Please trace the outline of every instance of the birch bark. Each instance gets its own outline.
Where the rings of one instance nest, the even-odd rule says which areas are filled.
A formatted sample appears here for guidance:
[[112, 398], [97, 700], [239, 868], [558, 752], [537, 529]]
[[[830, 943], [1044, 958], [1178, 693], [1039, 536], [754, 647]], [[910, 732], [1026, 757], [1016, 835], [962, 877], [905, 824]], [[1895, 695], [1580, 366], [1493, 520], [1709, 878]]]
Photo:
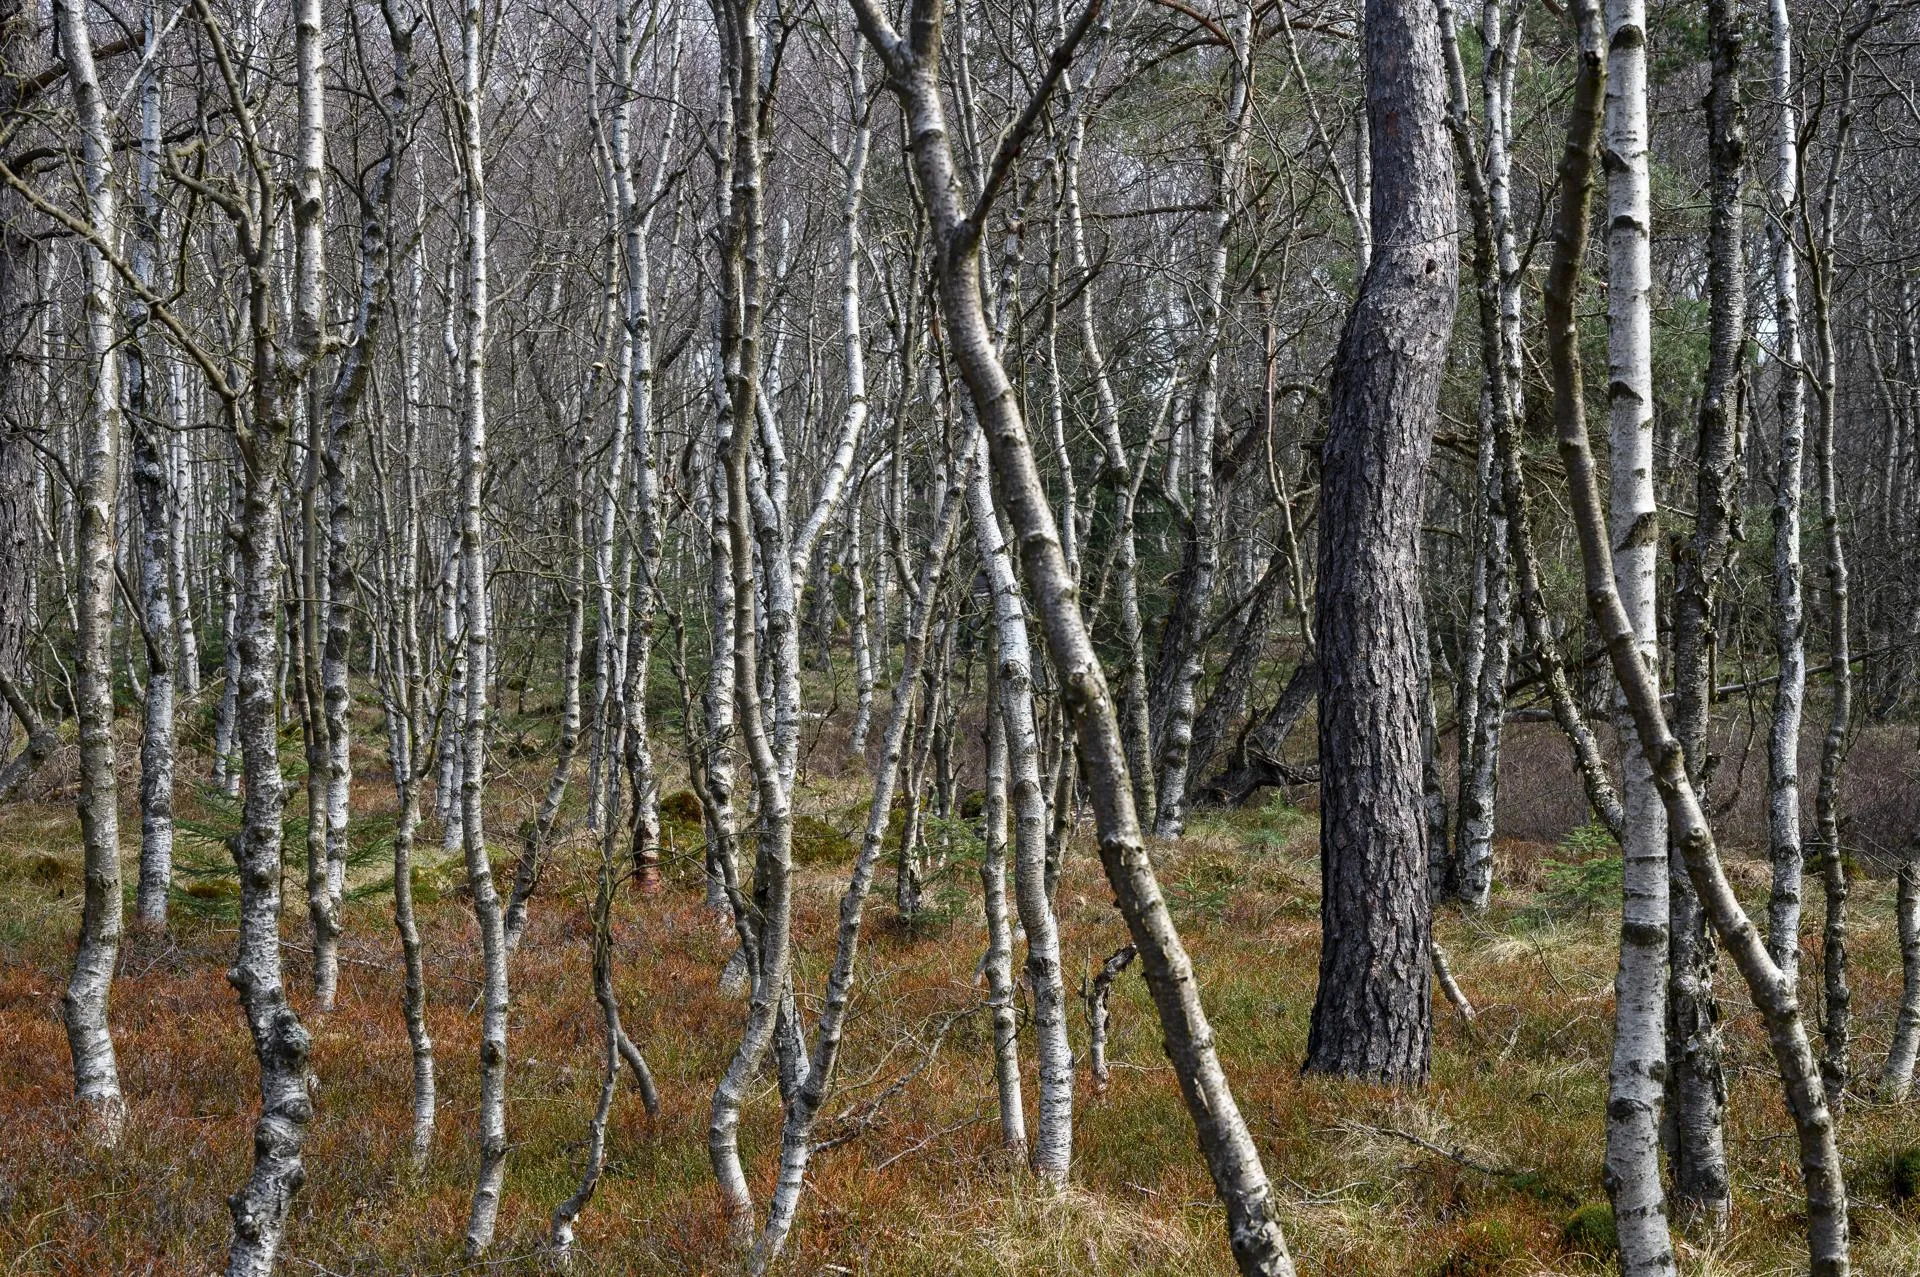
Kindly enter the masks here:
[[[173, 841], [175, 654], [174, 578], [170, 570], [173, 507], [178, 500], [171, 474], [172, 446], [148, 348], [148, 307], [137, 291], [127, 298], [124, 390], [133, 446], [133, 477], [139, 513], [138, 581], [149, 667], [141, 745], [141, 851], [135, 915], [145, 927], [165, 929], [171, 877]], [[160, 81], [153, 63], [159, 40], [156, 6], [150, 2], [142, 10], [142, 60], [137, 85], [140, 107], [140, 149], [129, 251], [131, 270], [140, 287], [151, 291], [156, 283], [159, 249]]]
[[[1588, 233], [1588, 209], [1598, 137], [1597, 116], [1607, 73], [1600, 12], [1595, 0], [1580, 0], [1575, 10], [1580, 30], [1581, 64], [1560, 172], [1561, 203], [1555, 221], [1553, 259], [1545, 290], [1545, 313], [1560, 450], [1568, 472], [1591, 615], [1603, 639], [1638, 737], [1657, 766], [1652, 775], [1692, 881], [1719, 940], [1742, 975], [1763, 1018], [1796, 1130], [1807, 1200], [1810, 1270], [1816, 1277], [1842, 1277], [1849, 1271], [1846, 1191], [1833, 1123], [1790, 977], [1772, 961], [1721, 869], [1713, 834], [1686, 773], [1684, 755], [1663, 718], [1657, 684], [1643, 654], [1642, 642], [1616, 585], [1597, 472], [1587, 438], [1575, 302]], [[1654, 1243], [1667, 1241], [1663, 1226]], [[1635, 1224], [1645, 1234], [1645, 1217]]]
[[939, 71], [943, 11], [930, 0], [916, 0], [909, 10], [908, 38], [903, 39], [870, 0], [851, 0], [862, 33], [880, 55], [909, 124], [912, 166], [932, 231], [942, 307], [952, 350], [986, 435], [999, 494], [1010, 513], [1029, 587], [1035, 597], [1090, 783], [1103, 866], [1138, 947], [1166, 1036], [1166, 1044], [1226, 1215], [1229, 1240], [1242, 1273], [1291, 1275], [1294, 1271], [1274, 1209], [1271, 1188], [1219, 1062], [1187, 954], [1169, 915], [1142, 842], [1118, 725], [1101, 665], [1094, 653], [1018, 403], [997, 355], [981, 301], [979, 267], [980, 229], [997, 189], [1096, 10], [1084, 11], [1049, 62], [1036, 94], [996, 154], [980, 199], [971, 212], [963, 203], [945, 122]]
[[460, 793], [462, 847], [481, 943], [483, 1012], [478, 1114], [479, 1164], [464, 1245], [469, 1257], [479, 1256], [491, 1245], [499, 1208], [507, 1151], [506, 1104], [507, 1026], [509, 991], [504, 924], [485, 839], [483, 804], [487, 765], [491, 631], [486, 548], [482, 506], [488, 464], [486, 379], [489, 312], [488, 208], [485, 180], [483, 0], [466, 0], [462, 14], [460, 80], [457, 110], [466, 255], [461, 461], [460, 550], [465, 587], [466, 669]]
[[[1685, 752], [1689, 778], [1703, 790], [1711, 773], [1712, 682], [1719, 624], [1716, 613], [1738, 510], [1736, 458], [1746, 333], [1746, 297], [1741, 188], [1744, 171], [1744, 120], [1740, 101], [1741, 49], [1738, 12], [1725, 0], [1710, 0], [1707, 11], [1712, 68], [1707, 110], [1710, 171], [1709, 256], [1709, 363], [1698, 424], [1695, 529], [1677, 557], [1674, 603], [1675, 734]], [[1719, 1013], [1712, 991], [1715, 955], [1707, 923], [1678, 848], [1669, 844], [1668, 1121], [1673, 1132], [1670, 1158], [1676, 1207], [1682, 1219], [1698, 1218], [1715, 1227], [1724, 1223], [1732, 1206], [1723, 1130], [1726, 1084], [1720, 1061]]]
[[117, 278], [108, 258], [120, 236], [106, 104], [97, 76], [85, 7], [81, 0], [59, 0], [53, 11], [79, 128], [86, 223], [103, 242], [84, 245], [86, 353], [93, 385], [82, 432], [76, 540], [79, 581], [75, 663], [80, 744], [79, 816], [83, 847], [84, 898], [73, 970], [62, 1003], [87, 1140], [104, 1149], [116, 1147], [124, 1132], [127, 1116], [107, 1014], [122, 929], [122, 902], [112, 695], [112, 617], [114, 597], [114, 505], [119, 483], [121, 409], [119, 363], [115, 358]]
[[[1611, 474], [1610, 553], [1619, 599], [1648, 679], [1657, 678], [1659, 662], [1656, 615], [1658, 523], [1654, 486], [1646, 7], [1642, 0], [1604, 0], [1608, 63], [1601, 146], [1608, 201], [1608, 391]], [[1624, 747], [1623, 909], [1603, 1180], [1614, 1207], [1624, 1274], [1675, 1274], [1659, 1161], [1658, 1133], [1662, 1112], [1669, 929], [1666, 820], [1647, 748], [1624, 702], [1616, 702]]]
[[1775, 342], [1782, 369], [1778, 384], [1779, 448], [1773, 523], [1774, 636], [1779, 674], [1775, 683], [1769, 743], [1768, 820], [1773, 883], [1768, 911], [1768, 950], [1773, 961], [1797, 984], [1804, 856], [1800, 812], [1799, 745], [1806, 681], [1801, 545], [1801, 511], [1805, 438], [1805, 398], [1797, 260], [1790, 227], [1800, 202], [1800, 169], [1792, 22], [1787, 0], [1769, 0], [1772, 70], [1770, 91], [1777, 104], [1776, 160], [1768, 227], [1773, 276]]

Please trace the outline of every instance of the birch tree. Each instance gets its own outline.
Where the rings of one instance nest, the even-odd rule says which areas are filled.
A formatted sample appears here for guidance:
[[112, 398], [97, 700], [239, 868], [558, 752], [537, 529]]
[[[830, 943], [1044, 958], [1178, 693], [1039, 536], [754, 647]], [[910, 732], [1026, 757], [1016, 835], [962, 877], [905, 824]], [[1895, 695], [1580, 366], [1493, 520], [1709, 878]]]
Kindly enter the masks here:
[[78, 1097], [89, 1141], [109, 1150], [120, 1142], [127, 1116], [107, 1013], [122, 932], [122, 906], [112, 685], [112, 615], [115, 585], [114, 502], [119, 482], [121, 413], [119, 364], [115, 357], [118, 281], [109, 258], [118, 248], [119, 221], [105, 97], [97, 74], [87, 12], [78, 0], [62, 0], [54, 12], [81, 137], [85, 223], [96, 239], [82, 248], [86, 285], [87, 361], [93, 380], [82, 439], [76, 555], [79, 577], [75, 664], [81, 757], [78, 805], [83, 842], [85, 891], [79, 939], [63, 1005]]

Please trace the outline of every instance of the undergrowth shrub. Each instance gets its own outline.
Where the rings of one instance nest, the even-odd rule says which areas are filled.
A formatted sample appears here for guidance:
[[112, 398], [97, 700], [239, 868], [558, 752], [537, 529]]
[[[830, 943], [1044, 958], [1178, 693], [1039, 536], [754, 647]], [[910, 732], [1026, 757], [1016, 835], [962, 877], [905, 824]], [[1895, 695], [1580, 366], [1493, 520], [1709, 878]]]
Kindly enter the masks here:
[[1567, 1219], [1562, 1232], [1563, 1245], [1567, 1251], [1603, 1262], [1612, 1258], [1618, 1251], [1618, 1241], [1614, 1213], [1610, 1204], [1596, 1202], [1581, 1206]]

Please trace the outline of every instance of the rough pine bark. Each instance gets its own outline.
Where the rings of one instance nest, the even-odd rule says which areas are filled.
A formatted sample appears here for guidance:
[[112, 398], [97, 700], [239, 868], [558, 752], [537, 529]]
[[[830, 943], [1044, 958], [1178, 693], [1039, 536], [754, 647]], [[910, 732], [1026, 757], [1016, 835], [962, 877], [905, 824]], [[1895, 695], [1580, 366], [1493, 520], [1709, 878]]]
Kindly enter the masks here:
[[1436, 8], [1429, 0], [1368, 0], [1365, 17], [1373, 255], [1335, 356], [1328, 437], [1323, 451], [1315, 640], [1320, 676], [1322, 948], [1306, 1061], [1308, 1071], [1416, 1085], [1427, 1077], [1431, 1036], [1427, 827], [1422, 796], [1419, 546], [1425, 475], [1456, 300], [1457, 266], [1453, 163], [1445, 137], [1445, 85]]

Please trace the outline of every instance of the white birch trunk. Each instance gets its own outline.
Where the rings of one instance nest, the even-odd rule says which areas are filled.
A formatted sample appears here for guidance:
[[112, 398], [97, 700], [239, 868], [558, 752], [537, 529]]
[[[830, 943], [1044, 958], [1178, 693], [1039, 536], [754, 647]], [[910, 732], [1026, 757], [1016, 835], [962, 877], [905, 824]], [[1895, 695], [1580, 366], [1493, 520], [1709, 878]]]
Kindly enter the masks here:
[[79, 127], [86, 223], [105, 244], [83, 246], [87, 364], [93, 384], [82, 431], [75, 552], [79, 570], [76, 653], [80, 762], [78, 809], [83, 844], [84, 898], [74, 966], [62, 1003], [86, 1138], [100, 1148], [116, 1147], [124, 1133], [126, 1112], [108, 1020], [108, 1005], [122, 931], [122, 901], [112, 696], [112, 617], [115, 589], [113, 510], [119, 482], [120, 372], [115, 354], [117, 278], [108, 259], [119, 234], [107, 109], [97, 77], [85, 7], [79, 0], [60, 0], [54, 12]]
[[[1649, 679], [1657, 678], [1656, 575], [1659, 544], [1654, 478], [1646, 9], [1643, 0], [1604, 0], [1608, 64], [1602, 142], [1608, 201], [1608, 394], [1611, 449], [1610, 551], [1619, 597]], [[1622, 702], [1617, 719], [1625, 746], [1623, 911], [1603, 1179], [1614, 1209], [1626, 1277], [1676, 1273], [1659, 1164], [1659, 1130], [1663, 1099], [1668, 935], [1667, 821], [1645, 746]]]
[[[138, 581], [148, 659], [148, 676], [141, 747], [141, 850], [136, 915], [142, 925], [159, 930], [166, 927], [173, 844], [175, 658], [175, 579], [171, 570], [173, 515], [181, 496], [172, 481], [172, 445], [148, 348], [146, 302], [135, 293], [126, 302], [128, 337], [124, 350], [126, 403], [133, 439], [133, 476], [139, 510]], [[157, 276], [160, 224], [158, 181], [160, 134], [160, 85], [151, 61], [159, 42], [154, 3], [143, 7], [143, 55], [138, 87], [142, 119], [137, 194], [129, 252], [132, 274], [142, 289], [152, 291]]]
[[1215, 165], [1207, 239], [1208, 265], [1204, 279], [1194, 387], [1192, 497], [1188, 513], [1188, 541], [1182, 564], [1181, 591], [1164, 633], [1154, 680], [1153, 696], [1158, 705], [1156, 837], [1177, 838], [1184, 828], [1197, 686], [1205, 664], [1202, 631], [1214, 591], [1218, 549], [1215, 470], [1220, 418], [1220, 346], [1225, 323], [1225, 292], [1230, 234], [1241, 198], [1242, 174], [1251, 125], [1253, 89], [1252, 4], [1238, 6], [1233, 30], [1232, 75], [1225, 114], [1226, 130]]
[[509, 992], [504, 925], [485, 840], [483, 810], [489, 707], [490, 616], [482, 501], [487, 464], [486, 350], [489, 314], [488, 216], [484, 169], [483, 10], [481, 0], [466, 0], [462, 21], [461, 79], [458, 106], [467, 260], [460, 546], [466, 590], [466, 678], [460, 799], [463, 850], [481, 944], [483, 1007], [478, 1124], [480, 1158], [464, 1246], [470, 1258], [484, 1252], [492, 1243], [508, 1152], [505, 1101]]
[[1004, 724], [1014, 816], [1016, 903], [1028, 946], [1026, 973], [1033, 997], [1033, 1026], [1038, 1058], [1039, 1104], [1030, 1164], [1043, 1183], [1064, 1185], [1071, 1163], [1073, 1059], [1068, 1037], [1058, 929], [1046, 883], [1047, 804], [1039, 767], [1039, 747], [1033, 707], [1033, 664], [1024, 601], [994, 506], [986, 468], [977, 466], [967, 484], [967, 501], [978, 553], [993, 593], [997, 703], [995, 707]]
[[1018, 1036], [1018, 1004], [1012, 977], [1012, 931], [1006, 893], [1006, 859], [1010, 832], [1008, 818], [1007, 745], [1004, 717], [993, 709], [997, 691], [995, 672], [990, 668], [986, 737], [983, 855], [980, 872], [988, 942], [981, 966], [987, 986], [987, 1001], [992, 1013], [994, 1057], [1002, 1146], [1010, 1156], [1024, 1161], [1028, 1153]]
[[1796, 252], [1789, 226], [1801, 203], [1792, 22], [1787, 0], [1769, 0], [1770, 36], [1773, 58], [1771, 95], [1777, 103], [1776, 164], [1768, 231], [1773, 263], [1774, 319], [1781, 372], [1778, 389], [1779, 455], [1773, 523], [1774, 632], [1778, 669], [1769, 739], [1768, 824], [1773, 880], [1768, 912], [1768, 948], [1771, 959], [1797, 984], [1804, 853], [1802, 842], [1799, 783], [1799, 743], [1806, 683], [1801, 547], [1801, 506], [1805, 441], [1805, 392]]

